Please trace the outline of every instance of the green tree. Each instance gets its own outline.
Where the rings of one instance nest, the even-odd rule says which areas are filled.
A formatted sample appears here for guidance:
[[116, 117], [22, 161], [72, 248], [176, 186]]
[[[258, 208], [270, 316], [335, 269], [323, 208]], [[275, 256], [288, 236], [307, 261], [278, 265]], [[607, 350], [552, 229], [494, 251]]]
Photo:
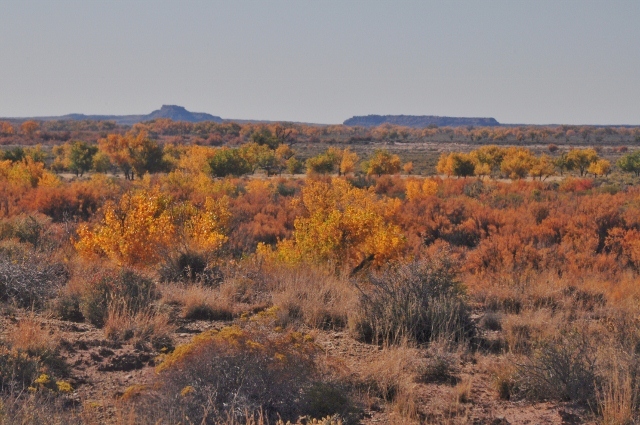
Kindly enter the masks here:
[[270, 149], [275, 149], [279, 146], [280, 142], [278, 138], [274, 136], [268, 128], [265, 128], [259, 131], [255, 131], [250, 138], [252, 142], [257, 144], [261, 146], [266, 146]]
[[439, 160], [436, 168], [438, 173], [445, 174], [448, 176], [465, 177], [475, 175], [476, 161], [468, 154], [454, 152], [449, 154], [442, 154]]
[[344, 152], [337, 148], [330, 147], [323, 153], [311, 158], [306, 161], [307, 171], [308, 174], [330, 174], [336, 171], [339, 167], [342, 160], [342, 156]]
[[567, 155], [566, 153], [562, 153], [558, 158], [554, 160], [554, 164], [559, 170], [562, 177], [565, 171], [569, 171], [571, 169], [571, 165], [568, 159], [567, 160]]
[[164, 171], [165, 167], [165, 164], [163, 160], [163, 151], [157, 142], [146, 137], [137, 137], [130, 143], [130, 155], [132, 159], [131, 163], [133, 170], [138, 177], [142, 177], [146, 172], [153, 173]]
[[304, 165], [301, 161], [294, 157], [290, 157], [286, 162], [286, 169], [289, 174], [299, 174], [303, 172], [304, 170]]
[[627, 172], [633, 173], [637, 176], [640, 176], [640, 150], [631, 153], [623, 156], [617, 161], [617, 165], [622, 171]]
[[13, 148], [8, 150], [2, 151], [2, 159], [7, 160], [9, 160], [13, 162], [17, 162], [22, 161], [25, 157], [25, 152], [23, 148], [19, 147], [18, 147]]
[[106, 154], [102, 152], [97, 152], [93, 157], [92, 165], [94, 170], [99, 173], [106, 173], [110, 170], [112, 166], [111, 162]]
[[240, 153], [237, 149], [222, 148], [218, 150], [214, 156], [209, 161], [211, 172], [214, 177], [225, 177], [229, 175], [233, 175], [238, 176], [249, 173], [253, 170], [248, 162]]
[[82, 141], [77, 141], [72, 143], [68, 152], [68, 167], [70, 171], [74, 172], [76, 176], [80, 175], [81, 176], [92, 168], [93, 164], [93, 159], [98, 150], [97, 146], [92, 146]]

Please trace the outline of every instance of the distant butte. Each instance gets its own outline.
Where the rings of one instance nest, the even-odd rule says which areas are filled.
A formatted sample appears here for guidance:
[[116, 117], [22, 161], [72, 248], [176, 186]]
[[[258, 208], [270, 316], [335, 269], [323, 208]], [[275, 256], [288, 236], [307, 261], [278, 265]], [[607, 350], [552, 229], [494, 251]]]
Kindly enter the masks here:
[[344, 125], [351, 126], [355, 126], [372, 127], [387, 123], [390, 124], [416, 128], [432, 126], [444, 127], [447, 126], [451, 127], [470, 126], [500, 126], [499, 122], [493, 118], [459, 117], [426, 116], [404, 115], [368, 115], [366, 116], [355, 116], [344, 121]]
[[139, 122], [149, 121], [161, 118], [167, 118], [176, 121], [199, 122], [207, 121], [220, 122], [224, 122], [221, 117], [212, 115], [207, 113], [190, 112], [181, 106], [173, 105], [164, 105], [158, 110], [156, 110], [146, 115], [97, 115], [71, 114], [60, 116], [41, 117], [27, 118], [43, 121], [74, 120], [113, 121], [120, 125], [132, 125]]

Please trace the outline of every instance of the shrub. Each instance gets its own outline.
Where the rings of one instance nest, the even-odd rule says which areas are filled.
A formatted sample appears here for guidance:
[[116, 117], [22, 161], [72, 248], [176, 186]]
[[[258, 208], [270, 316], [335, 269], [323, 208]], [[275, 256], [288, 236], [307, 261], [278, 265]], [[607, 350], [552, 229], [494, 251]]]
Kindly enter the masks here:
[[6, 256], [0, 256], [0, 301], [10, 301], [21, 307], [41, 308], [51, 298], [55, 295], [58, 290], [67, 280], [67, 270], [61, 263], [47, 263], [46, 259], [32, 255], [20, 260], [14, 260]]
[[398, 267], [391, 268], [380, 274], [372, 276], [370, 288], [362, 291], [361, 305], [363, 312], [363, 322], [360, 330], [366, 338], [368, 332], [371, 340], [389, 344], [395, 344], [407, 339], [420, 343], [441, 339], [453, 342], [460, 342], [472, 336], [474, 328], [469, 316], [468, 308], [464, 300], [462, 287], [456, 280], [451, 262], [446, 257], [441, 257], [418, 261]]
[[150, 302], [158, 298], [154, 282], [130, 270], [123, 269], [116, 272], [108, 271], [103, 275], [96, 275], [86, 291], [81, 297], [80, 306], [83, 316], [91, 323], [98, 327], [102, 327], [107, 319], [109, 308], [114, 307], [124, 308], [134, 313], [148, 306]]
[[218, 268], [210, 266], [204, 254], [188, 251], [179, 254], [169, 259], [161, 265], [159, 272], [162, 280], [168, 282], [201, 282], [207, 285], [212, 285], [219, 284], [222, 280], [222, 276]]
[[450, 352], [441, 344], [434, 344], [430, 346], [428, 355], [425, 362], [420, 369], [420, 375], [419, 380], [423, 382], [429, 383], [433, 382], [440, 383], [456, 384], [459, 380], [457, 376], [459, 359], [454, 354]]
[[192, 342], [178, 347], [157, 366], [158, 382], [137, 402], [138, 417], [149, 423], [156, 423], [160, 418], [168, 423], [175, 423], [185, 420], [194, 423], [217, 423], [231, 419], [242, 420], [246, 414], [260, 411], [271, 420], [280, 419], [294, 421], [305, 412], [305, 408], [313, 408], [319, 413], [337, 413], [328, 406], [321, 405], [317, 399], [319, 393], [331, 396], [339, 404], [332, 409], [339, 409], [347, 403], [332, 390], [321, 384], [314, 360], [317, 349], [310, 339], [299, 333], [293, 332], [269, 336], [264, 332], [234, 327], [228, 327], [218, 331], [210, 331], [195, 337]]
[[123, 308], [119, 308], [111, 305], [104, 326], [105, 337], [115, 341], [125, 341], [132, 340], [133, 344], [138, 347], [143, 347], [147, 342], [157, 349], [172, 347], [172, 342], [171, 335], [174, 330], [173, 326], [169, 324], [169, 319], [167, 315], [158, 313], [151, 308], [147, 308], [134, 313]]
[[37, 358], [30, 356], [25, 351], [15, 350], [5, 346], [0, 346], [0, 390], [9, 393], [17, 393], [26, 389], [36, 378], [40, 367], [40, 363]]
[[536, 400], [546, 400], [573, 401], [587, 404], [595, 401], [597, 380], [596, 365], [596, 343], [584, 334], [573, 331], [563, 334], [558, 338], [543, 342], [524, 363], [517, 365], [516, 382], [520, 392], [525, 398]]
[[[36, 390], [41, 387], [57, 391], [56, 380], [49, 377], [66, 375], [68, 371], [67, 365], [59, 355], [57, 338], [50, 334], [50, 330], [42, 325], [32, 317], [23, 317], [17, 325], [6, 330], [5, 339], [0, 345], [0, 391], [9, 394], [17, 394], [31, 387]], [[42, 379], [38, 380], [39, 375]]]

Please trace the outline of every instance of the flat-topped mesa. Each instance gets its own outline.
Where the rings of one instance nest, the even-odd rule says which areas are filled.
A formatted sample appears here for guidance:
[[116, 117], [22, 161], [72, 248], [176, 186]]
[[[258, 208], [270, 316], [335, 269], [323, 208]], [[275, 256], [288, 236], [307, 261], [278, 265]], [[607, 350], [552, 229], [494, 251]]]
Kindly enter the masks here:
[[132, 125], [139, 122], [149, 121], [162, 118], [167, 118], [176, 121], [196, 122], [211, 121], [220, 123], [224, 121], [221, 117], [212, 115], [207, 113], [191, 112], [181, 106], [173, 105], [164, 105], [159, 109], [145, 115], [101, 115], [69, 114], [61, 116], [22, 118], [23, 119], [33, 119], [42, 121], [75, 120], [112, 121], [120, 125]]
[[390, 124], [416, 128], [432, 126], [445, 127], [475, 126], [473, 127], [494, 126], [500, 126], [499, 122], [493, 118], [463, 117], [420, 116], [410, 115], [369, 115], [365, 116], [355, 116], [344, 121], [343, 125], [353, 126], [372, 127], [387, 123]]

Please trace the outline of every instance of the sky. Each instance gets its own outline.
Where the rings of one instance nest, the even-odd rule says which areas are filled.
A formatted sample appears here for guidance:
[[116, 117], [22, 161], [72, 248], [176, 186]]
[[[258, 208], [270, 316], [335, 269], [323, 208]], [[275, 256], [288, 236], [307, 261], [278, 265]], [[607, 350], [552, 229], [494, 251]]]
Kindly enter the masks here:
[[177, 104], [196, 112], [206, 112], [227, 118], [339, 123], [354, 115], [389, 114], [493, 117], [503, 123], [549, 124], [640, 124], [640, 1], [544, 0], [403, 1], [361, 0], [250, 0], [152, 0], [0, 0], [0, 117], [46, 116], [73, 113], [98, 114], [146, 114], [165, 104]]

